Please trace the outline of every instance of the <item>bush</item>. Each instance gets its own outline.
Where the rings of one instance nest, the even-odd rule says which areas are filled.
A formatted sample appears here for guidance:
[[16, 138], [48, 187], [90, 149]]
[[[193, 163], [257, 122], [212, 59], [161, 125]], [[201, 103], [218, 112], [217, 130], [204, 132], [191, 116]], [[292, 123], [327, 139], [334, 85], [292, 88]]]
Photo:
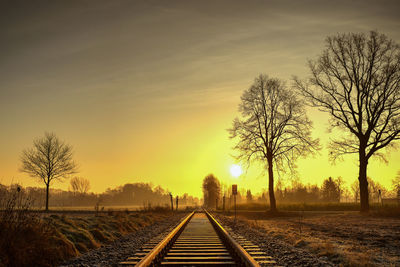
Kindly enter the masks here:
[[41, 218], [38, 213], [29, 210], [33, 203], [29, 198], [25, 198], [18, 187], [10, 192], [6, 192], [1, 196], [0, 201], [1, 214], [0, 215], [0, 266], [53, 266], [61, 261], [77, 254], [75, 247], [72, 243], [60, 236], [49, 223], [44, 222]]
[[0, 267], [7, 266], [56, 266], [64, 261], [103, 244], [110, 242], [120, 237], [124, 234], [133, 232], [141, 227], [149, 225], [158, 220], [165, 219], [170, 213], [157, 213], [157, 217], [150, 213], [143, 213], [109, 210], [109, 215], [87, 216], [82, 217], [61, 215], [47, 215], [41, 216], [39, 211], [31, 211], [32, 201], [23, 195], [20, 190], [14, 190], [0, 193]]

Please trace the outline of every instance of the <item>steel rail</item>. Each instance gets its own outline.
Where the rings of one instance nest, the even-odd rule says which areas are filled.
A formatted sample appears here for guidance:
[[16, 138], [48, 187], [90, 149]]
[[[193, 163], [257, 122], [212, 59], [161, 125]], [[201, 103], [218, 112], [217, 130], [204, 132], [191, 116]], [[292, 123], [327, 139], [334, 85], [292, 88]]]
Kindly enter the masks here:
[[[184, 218], [180, 224], [176, 227], [160, 242], [135, 265], [140, 267], [147, 266], [157, 266], [163, 264], [195, 265], [212, 264], [225, 264], [222, 262], [213, 262], [209, 260], [227, 260], [228, 256], [228, 250], [231, 257], [232, 262], [225, 262], [225, 263], [230, 265], [233, 264], [240, 266], [247, 266], [251, 267], [260, 266], [258, 262], [233, 238], [229, 234], [209, 212], [204, 209], [204, 212], [215, 231], [221, 242], [221, 246], [225, 247], [225, 255], [221, 255], [220, 251], [216, 252], [215, 250], [217, 242], [208, 240], [204, 248], [199, 244], [190, 244], [192, 240], [201, 239], [207, 240], [207, 238], [193, 237], [183, 237], [181, 241], [180, 238], [182, 232], [192, 218], [196, 211], [194, 211]], [[195, 246], [190, 248], [194, 251], [188, 252], [183, 258], [180, 246], [181, 246], [187, 250], [189, 247], [184, 246]], [[181, 259], [186, 259], [185, 256], [191, 260], [202, 260], [197, 262], [193, 261], [187, 262], [180, 261], [176, 262], [172, 260]], [[179, 247], [177, 251], [173, 251], [174, 245]], [[168, 257], [164, 258], [166, 254], [171, 254], [169, 258]], [[204, 263], [203, 260], [203, 256], [206, 257]], [[167, 258], [167, 262], [163, 261]]]
[[225, 244], [245, 266], [260, 266], [256, 260], [238, 243], [232, 238], [229, 234], [208, 211], [204, 209], [204, 211], [212, 224], [217, 233], [218, 233]]
[[141, 260], [137, 264], [136, 266], [145, 267], [153, 265], [162, 257], [163, 251], [164, 251], [169, 248], [169, 247], [176, 239], [179, 235], [180, 233], [185, 227], [192, 217], [194, 215], [195, 211], [193, 211], [175, 228], [159, 243]]

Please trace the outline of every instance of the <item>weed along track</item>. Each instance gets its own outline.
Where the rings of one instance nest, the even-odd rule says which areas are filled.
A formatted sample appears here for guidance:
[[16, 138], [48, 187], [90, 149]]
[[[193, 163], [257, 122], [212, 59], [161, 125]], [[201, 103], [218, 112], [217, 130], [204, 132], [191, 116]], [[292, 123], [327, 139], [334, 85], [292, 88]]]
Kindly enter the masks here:
[[156, 237], [151, 240], [132, 256], [125, 261], [119, 263], [119, 266], [160, 266], [162, 265], [171, 266], [272, 266], [276, 264], [271, 258], [261, 251], [259, 247], [240, 236], [235, 236], [235, 239], [215, 220], [211, 214], [204, 210], [203, 212], [193, 212], [183, 219], [181, 223], [170, 232], [162, 237]]

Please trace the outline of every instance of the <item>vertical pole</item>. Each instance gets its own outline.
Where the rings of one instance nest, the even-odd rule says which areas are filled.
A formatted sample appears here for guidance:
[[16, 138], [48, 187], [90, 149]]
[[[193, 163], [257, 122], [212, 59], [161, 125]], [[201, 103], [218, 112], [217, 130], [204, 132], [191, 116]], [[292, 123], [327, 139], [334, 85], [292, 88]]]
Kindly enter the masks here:
[[171, 192], [170, 194], [171, 208], [172, 211], [174, 211], [173, 206], [173, 197]]
[[234, 201], [235, 215], [235, 224], [236, 222], [236, 216], [237, 212], [236, 211], [236, 195], [234, 195]]

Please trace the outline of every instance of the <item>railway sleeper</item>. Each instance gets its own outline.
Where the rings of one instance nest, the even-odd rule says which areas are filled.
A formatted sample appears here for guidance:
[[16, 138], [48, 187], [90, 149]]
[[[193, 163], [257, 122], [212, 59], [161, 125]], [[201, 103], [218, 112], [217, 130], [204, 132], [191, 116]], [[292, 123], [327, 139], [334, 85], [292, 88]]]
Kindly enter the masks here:
[[202, 261], [194, 262], [190, 261], [192, 262], [162, 262], [161, 265], [181, 266], [237, 266], [237, 265], [234, 261], [224, 262], [219, 262], [221, 261], [215, 262], [204, 262]]
[[[205, 212], [207, 216], [191, 214], [187, 217], [174, 229], [168, 234], [161, 235], [154, 238], [144, 245], [132, 256], [125, 261], [120, 263], [121, 266], [154, 266], [164, 265], [175, 266], [257, 266], [263, 265], [267, 266], [276, 265], [276, 262], [269, 256], [253, 243], [247, 240], [242, 236], [233, 234], [229, 235], [227, 231], [221, 227], [209, 213]], [[229, 227], [229, 232], [233, 232]], [[246, 263], [242, 262], [244, 259]]]

